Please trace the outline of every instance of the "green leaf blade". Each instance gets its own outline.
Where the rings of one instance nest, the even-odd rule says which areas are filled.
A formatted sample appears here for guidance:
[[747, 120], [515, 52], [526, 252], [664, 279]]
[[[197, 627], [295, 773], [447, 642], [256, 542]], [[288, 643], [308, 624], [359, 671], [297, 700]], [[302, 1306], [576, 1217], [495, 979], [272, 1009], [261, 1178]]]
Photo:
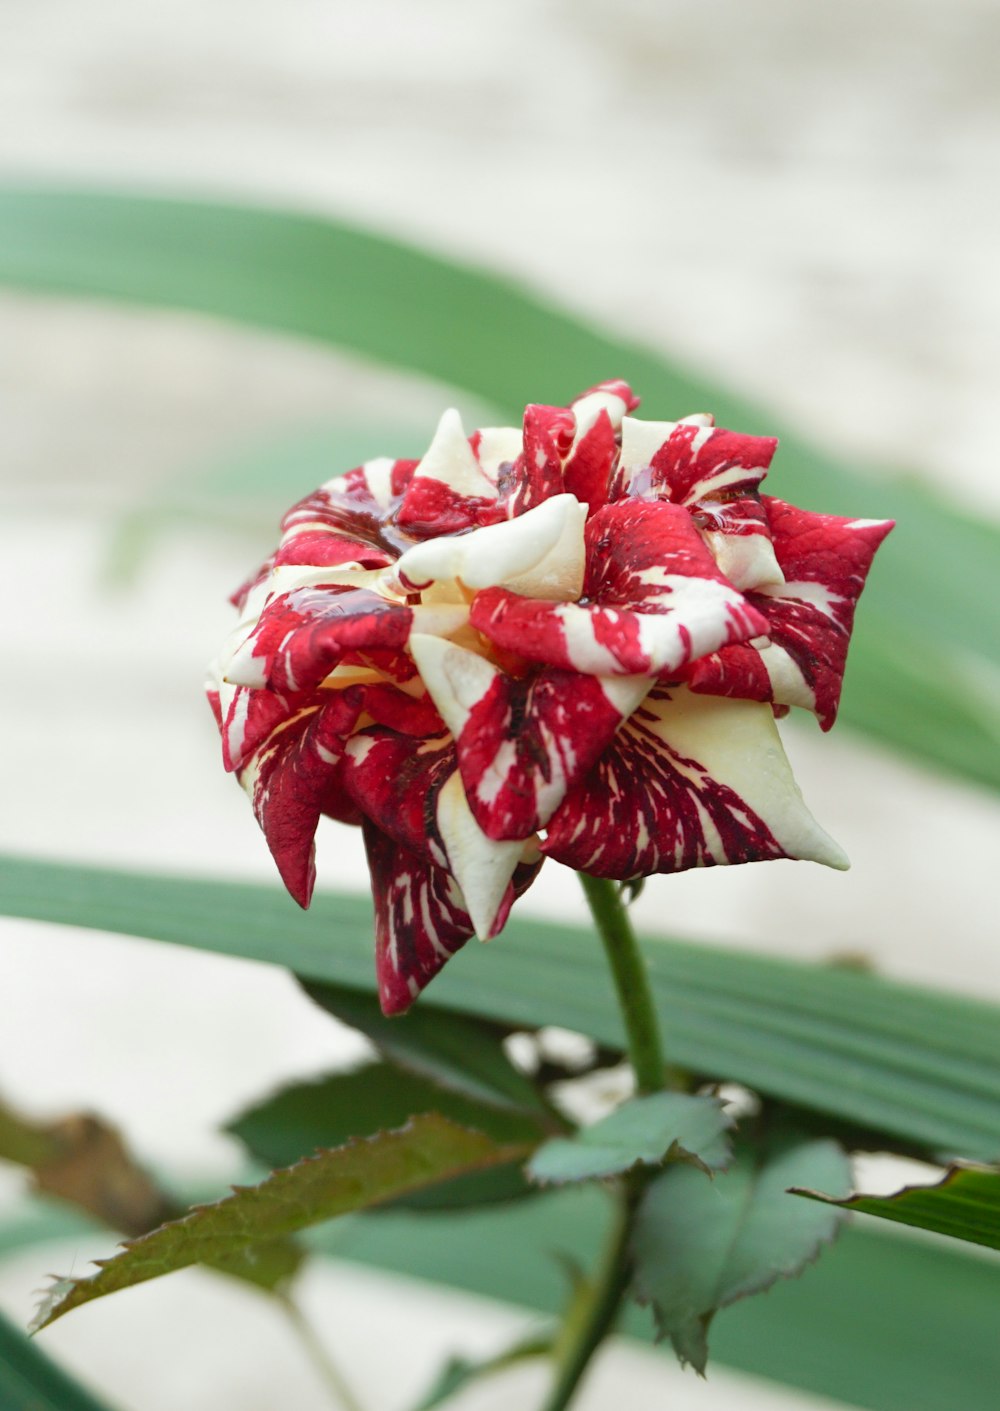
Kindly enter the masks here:
[[704, 1373], [708, 1356], [707, 1330], [716, 1312], [739, 1299], [768, 1289], [777, 1279], [798, 1274], [833, 1239], [840, 1221], [829, 1208], [816, 1218], [802, 1219], [787, 1193], [802, 1171], [824, 1172], [824, 1183], [846, 1187], [851, 1176], [847, 1158], [834, 1143], [823, 1141], [785, 1145], [767, 1154], [743, 1152], [729, 1171], [710, 1184], [689, 1167], [672, 1167], [649, 1185], [637, 1215], [633, 1244], [635, 1295], [652, 1306], [660, 1335], [670, 1339], [680, 1360]]
[[705, 1172], [724, 1168], [731, 1153], [725, 1134], [730, 1125], [722, 1103], [712, 1098], [665, 1092], [630, 1099], [604, 1118], [570, 1137], [550, 1139], [533, 1154], [526, 1169], [530, 1178], [540, 1184], [556, 1184], [617, 1176], [638, 1166], [656, 1166], [675, 1161], [689, 1162]]
[[235, 1188], [232, 1195], [212, 1205], [196, 1207], [184, 1217], [124, 1245], [120, 1253], [99, 1263], [99, 1271], [92, 1276], [58, 1281], [39, 1312], [35, 1327], [42, 1328], [82, 1304], [200, 1262], [216, 1265], [260, 1245], [460, 1173], [502, 1163], [519, 1154], [516, 1148], [498, 1146], [480, 1132], [464, 1129], [435, 1114], [421, 1114], [399, 1131], [387, 1132], [325, 1152], [271, 1175], [258, 1186]]
[[886, 1197], [856, 1193], [843, 1198], [795, 1186], [791, 1193], [830, 1205], [943, 1235], [1000, 1251], [1000, 1170], [977, 1167], [952, 1166], [936, 1184], [925, 1186], [908, 1186]]
[[[315, 1081], [292, 1084], [228, 1123], [226, 1130], [243, 1142], [250, 1154], [273, 1168], [290, 1165], [322, 1148], [332, 1148], [375, 1131], [399, 1128], [417, 1114], [433, 1111], [459, 1125], [478, 1129], [496, 1142], [522, 1148], [535, 1146], [545, 1133], [538, 1120], [509, 1109], [479, 1103], [387, 1063], [372, 1063], [350, 1072], [335, 1073]], [[391, 1205], [425, 1209], [451, 1208], [524, 1198], [533, 1194], [517, 1162], [462, 1175], [398, 1197]]]
[[108, 1407], [66, 1374], [58, 1365], [47, 1357], [28, 1337], [0, 1315], [0, 1404], [4, 1411], [109, 1411]]
[[[769, 1097], [904, 1139], [922, 1150], [992, 1163], [1000, 1160], [1000, 1055], [996, 1042], [1000, 1006], [843, 970], [658, 938], [645, 947], [656, 1001], [676, 1062], [694, 1073], [741, 1082]], [[4, 856], [0, 861], [0, 913], [163, 941], [289, 967], [313, 981], [367, 997], [370, 1011], [375, 1006], [371, 903], [359, 894], [318, 894], [305, 915], [275, 887], [147, 875]], [[494, 945], [464, 950], [414, 1009], [429, 1029], [452, 1018], [487, 1019], [501, 1032], [553, 1024], [588, 1035], [606, 1047], [622, 1049], [624, 1036], [599, 949], [586, 929], [540, 922], [519, 913]]]
[[476, 1101], [540, 1114], [545, 1108], [529, 1080], [514, 1067], [501, 1046], [506, 1027], [456, 1015], [431, 1014], [418, 1005], [405, 1014], [387, 1018], [373, 995], [339, 986], [327, 986], [307, 982], [303, 985], [309, 997], [339, 1020], [359, 1030], [388, 1058], [399, 1066]]

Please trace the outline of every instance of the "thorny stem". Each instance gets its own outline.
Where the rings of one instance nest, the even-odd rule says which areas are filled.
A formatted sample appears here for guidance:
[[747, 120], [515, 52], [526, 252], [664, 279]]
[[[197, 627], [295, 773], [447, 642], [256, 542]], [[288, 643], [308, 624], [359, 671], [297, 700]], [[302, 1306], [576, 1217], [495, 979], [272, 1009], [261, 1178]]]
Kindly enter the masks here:
[[364, 1411], [363, 1407], [301, 1309], [291, 1294], [279, 1294], [279, 1300], [295, 1332], [336, 1405], [342, 1411]]
[[[639, 1092], [649, 1094], [665, 1087], [665, 1062], [660, 1031], [645, 964], [623, 901], [614, 883], [581, 873], [580, 879], [609, 962], [627, 1034], [628, 1049]], [[616, 1219], [584, 1305], [571, 1311], [562, 1338], [563, 1351], [544, 1411], [565, 1411], [595, 1352], [614, 1326], [631, 1277], [630, 1244], [636, 1209], [651, 1172], [639, 1167], [623, 1179]]]

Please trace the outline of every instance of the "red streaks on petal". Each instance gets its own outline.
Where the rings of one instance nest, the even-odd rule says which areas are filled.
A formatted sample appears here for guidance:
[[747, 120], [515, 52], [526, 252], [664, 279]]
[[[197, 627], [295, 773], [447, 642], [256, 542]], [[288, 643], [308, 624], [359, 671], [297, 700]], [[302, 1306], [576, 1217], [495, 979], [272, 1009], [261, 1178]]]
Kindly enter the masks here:
[[347, 563], [356, 563], [367, 570], [388, 566], [393, 560], [385, 550], [364, 541], [345, 537], [332, 530], [326, 531], [313, 529], [293, 536], [285, 541], [274, 557], [274, 565], [313, 565], [323, 567], [331, 567]]
[[563, 488], [581, 501], [587, 503], [593, 513], [608, 502], [611, 479], [618, 456], [618, 441], [608, 413], [602, 410], [588, 430], [575, 446], [564, 467]]
[[462, 904], [461, 893], [447, 870], [399, 844], [367, 820], [363, 826], [375, 908], [376, 970], [381, 1007], [386, 1015], [405, 1013], [422, 990], [450, 958], [473, 934], [473, 926]]
[[413, 478], [395, 517], [395, 523], [417, 539], [462, 532], [501, 516], [494, 500], [486, 497], [460, 495], [440, 481], [422, 477]]
[[762, 819], [724, 782], [713, 778], [701, 763], [676, 753], [650, 727], [656, 720], [653, 711], [641, 706], [614, 738], [596, 768], [566, 800], [551, 821], [542, 849], [546, 856], [593, 875], [618, 879], [680, 871], [695, 867], [773, 859], [787, 856]]
[[556, 669], [545, 669], [530, 681], [518, 681], [499, 673], [486, 693], [472, 708], [457, 741], [457, 758], [470, 807], [481, 829], [494, 840], [525, 839], [546, 823], [569, 789], [591, 768], [622, 721], [622, 713], [612, 704], [598, 679]]
[[318, 585], [293, 591], [273, 599], [263, 611], [258, 623], [239, 655], [259, 662], [260, 683], [276, 689], [295, 692], [315, 688], [349, 652], [370, 649], [402, 650], [408, 638], [413, 616], [411, 609], [389, 601], [370, 590]]
[[696, 425], [680, 423], [651, 461], [651, 488], [666, 495], [673, 503], [688, 504], [718, 495], [755, 489], [766, 474], [777, 446], [776, 438], [750, 436], [718, 428], [705, 429]]
[[558, 604], [520, 597], [501, 588], [486, 589], [475, 597], [469, 618], [473, 626], [499, 647], [516, 651], [526, 659], [596, 675], [677, 673], [695, 657], [761, 633], [767, 626], [762, 616], [722, 577], [685, 508], [662, 502], [623, 501], [603, 508], [589, 518], [585, 532], [588, 558], [583, 597], [579, 604]]
[[563, 477], [563, 463], [571, 448], [575, 431], [575, 418], [569, 409], [533, 404], [526, 407], [523, 425], [523, 451], [507, 474], [501, 476], [499, 484], [500, 498], [509, 517], [516, 517], [553, 496], [564, 492]]
[[[747, 647], [735, 655], [731, 647], [694, 664], [689, 683], [693, 690], [706, 694], [772, 700], [777, 704], [812, 705], [824, 730], [829, 730], [836, 719], [855, 609], [876, 551], [893, 526], [891, 521], [862, 521], [805, 511], [765, 495], [763, 501], [769, 520], [776, 558], [787, 580], [783, 585], [747, 595], [766, 620], [770, 645], [759, 652]], [[776, 689], [765, 664], [776, 656], [775, 647], [791, 660], [775, 673]], [[768, 682], [767, 694], [761, 694], [764, 677]]]
[[454, 743], [447, 735], [414, 743], [413, 738], [392, 729], [376, 726], [363, 730], [352, 739], [344, 775], [344, 786], [358, 806], [378, 828], [399, 843], [444, 867], [447, 861], [435, 818], [438, 795], [456, 768]]
[[284, 883], [293, 898], [304, 908], [309, 904], [315, 880], [314, 837], [322, 813], [349, 822], [358, 822], [358, 815], [342, 791], [344, 703], [339, 702], [331, 709], [313, 708], [274, 731], [240, 773], [240, 780], [251, 797], [253, 809]]

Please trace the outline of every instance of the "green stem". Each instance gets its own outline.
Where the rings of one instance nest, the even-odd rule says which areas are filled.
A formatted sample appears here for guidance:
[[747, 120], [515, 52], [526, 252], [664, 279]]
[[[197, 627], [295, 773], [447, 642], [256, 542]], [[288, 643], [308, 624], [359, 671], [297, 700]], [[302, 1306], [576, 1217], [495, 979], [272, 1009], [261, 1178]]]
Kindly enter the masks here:
[[365, 1411], [326, 1348], [321, 1342], [298, 1304], [289, 1293], [278, 1294], [278, 1299], [303, 1346], [336, 1406], [345, 1411]]
[[626, 909], [616, 883], [580, 873], [580, 880], [608, 958], [627, 1035], [629, 1056], [635, 1073], [637, 1089], [641, 1093], [659, 1092], [665, 1085], [665, 1061], [658, 1021], [646, 966]]
[[[658, 1021], [645, 963], [618, 888], [611, 882], [580, 873], [580, 879], [609, 962], [626, 1031], [629, 1054], [640, 1094], [661, 1091], [665, 1085], [665, 1060]], [[630, 1244], [636, 1209], [652, 1172], [639, 1167], [622, 1180], [617, 1215], [601, 1263], [592, 1280], [587, 1299], [572, 1309], [561, 1339], [563, 1351], [544, 1411], [565, 1411], [595, 1352], [614, 1326], [631, 1278]]]
[[632, 1208], [630, 1203], [620, 1203], [600, 1266], [593, 1277], [589, 1296], [584, 1304], [573, 1309], [560, 1339], [563, 1351], [544, 1411], [563, 1411], [568, 1406], [591, 1359], [604, 1339], [612, 1330], [629, 1283], [630, 1271], [629, 1241], [632, 1223]]

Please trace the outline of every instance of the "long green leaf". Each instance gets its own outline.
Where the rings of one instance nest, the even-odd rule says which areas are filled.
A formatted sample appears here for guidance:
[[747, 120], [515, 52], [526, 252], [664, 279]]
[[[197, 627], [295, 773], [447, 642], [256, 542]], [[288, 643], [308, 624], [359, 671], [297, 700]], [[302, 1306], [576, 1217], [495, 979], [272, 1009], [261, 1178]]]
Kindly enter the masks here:
[[40, 1308], [35, 1327], [42, 1328], [82, 1304], [198, 1263], [219, 1264], [267, 1242], [274, 1242], [311, 1226], [471, 1170], [502, 1164], [518, 1154], [516, 1148], [498, 1146], [480, 1132], [462, 1128], [435, 1114], [421, 1114], [400, 1129], [352, 1142], [273, 1173], [257, 1187], [237, 1187], [227, 1199], [197, 1207], [181, 1218], [125, 1244], [119, 1254], [100, 1262], [97, 1274], [57, 1280]]
[[1000, 1170], [953, 1166], [937, 1184], [926, 1186], [909, 1186], [891, 1195], [879, 1196], [860, 1194], [839, 1198], [813, 1190], [796, 1187], [793, 1193], [827, 1204], [926, 1230], [1000, 1251]]
[[[767, 1095], [913, 1141], [924, 1149], [990, 1162], [1000, 1157], [1000, 1054], [996, 1040], [1000, 1011], [996, 1006], [887, 981], [877, 976], [656, 939], [647, 946], [657, 1004], [677, 1062], [699, 1074], [740, 1081]], [[286, 966], [313, 980], [370, 994], [374, 989], [371, 902], [359, 895], [318, 894], [305, 916], [277, 889], [235, 883], [173, 879], [7, 857], [0, 862], [0, 913], [145, 937]], [[521, 916], [489, 947], [468, 947], [437, 980], [421, 1008], [475, 1015], [530, 1029], [553, 1024], [590, 1035], [605, 1045], [622, 1048], [624, 1035], [598, 947], [587, 930], [528, 920]]]
[[[942, 1407], [962, 1406], [963, 1411], [994, 1411], [997, 1376], [996, 1305], [1000, 1260], [970, 1257], [960, 1246], [944, 1248], [887, 1236], [876, 1229], [849, 1228], [801, 1285], [778, 1285], [765, 1297], [727, 1308], [713, 1327], [714, 1361], [872, 1411], [941, 1411]], [[569, 1250], [588, 1264], [597, 1258], [611, 1208], [595, 1188], [577, 1187], [502, 1210], [440, 1215], [391, 1213], [320, 1227], [304, 1236], [312, 1250], [557, 1315], [566, 1301], [564, 1273], [547, 1252]], [[51, 1240], [75, 1238], [90, 1227], [74, 1213], [36, 1200], [0, 1222], [0, 1256]], [[622, 1331], [648, 1342], [651, 1320], [637, 1309], [627, 1313]]]
[[108, 1411], [107, 1407], [74, 1381], [43, 1353], [37, 1345], [0, 1315], [0, 1406], [5, 1411]]
[[307, 991], [316, 1002], [346, 1024], [361, 1031], [392, 1062], [475, 1101], [540, 1114], [545, 1109], [532, 1083], [511, 1064], [502, 1046], [503, 1033], [496, 1026], [455, 1015], [442, 1016], [416, 1006], [402, 1017], [386, 1018], [375, 995], [352, 990], [306, 985]]
[[497, 276], [441, 260], [408, 245], [329, 219], [267, 209], [90, 191], [21, 188], [0, 190], [0, 281], [21, 288], [178, 307], [314, 339], [462, 387], [516, 417], [527, 401], [562, 400], [599, 379], [624, 375], [643, 394], [649, 415], [667, 417], [711, 407], [721, 422], [753, 432], [782, 431], [783, 445], [773, 480], [776, 493], [810, 508], [857, 516], [896, 517], [900, 527], [882, 552], [860, 616], [843, 704], [843, 717], [883, 742], [1000, 788], [1000, 720], [996, 690], [1000, 641], [988, 625], [1000, 536], [992, 526], [960, 516], [914, 482], [866, 475], [800, 443], [767, 415], [679, 370], [661, 356], [620, 336], [607, 335]]
[[[747, 1299], [720, 1313], [712, 1328], [714, 1361], [870, 1411], [995, 1411], [1000, 1362], [996, 1333], [1000, 1261], [867, 1231], [849, 1228], [802, 1281], [780, 1281], [764, 1297]], [[332, 1227], [320, 1236], [321, 1246], [335, 1256], [434, 1281], [556, 1314], [565, 1302], [564, 1274], [555, 1259], [539, 1258], [539, 1252], [568, 1250], [588, 1267], [597, 1259], [611, 1211], [598, 1188], [579, 1186], [504, 1210], [443, 1216], [387, 1215]], [[649, 1342], [652, 1320], [646, 1311], [628, 1310], [621, 1331]]]

